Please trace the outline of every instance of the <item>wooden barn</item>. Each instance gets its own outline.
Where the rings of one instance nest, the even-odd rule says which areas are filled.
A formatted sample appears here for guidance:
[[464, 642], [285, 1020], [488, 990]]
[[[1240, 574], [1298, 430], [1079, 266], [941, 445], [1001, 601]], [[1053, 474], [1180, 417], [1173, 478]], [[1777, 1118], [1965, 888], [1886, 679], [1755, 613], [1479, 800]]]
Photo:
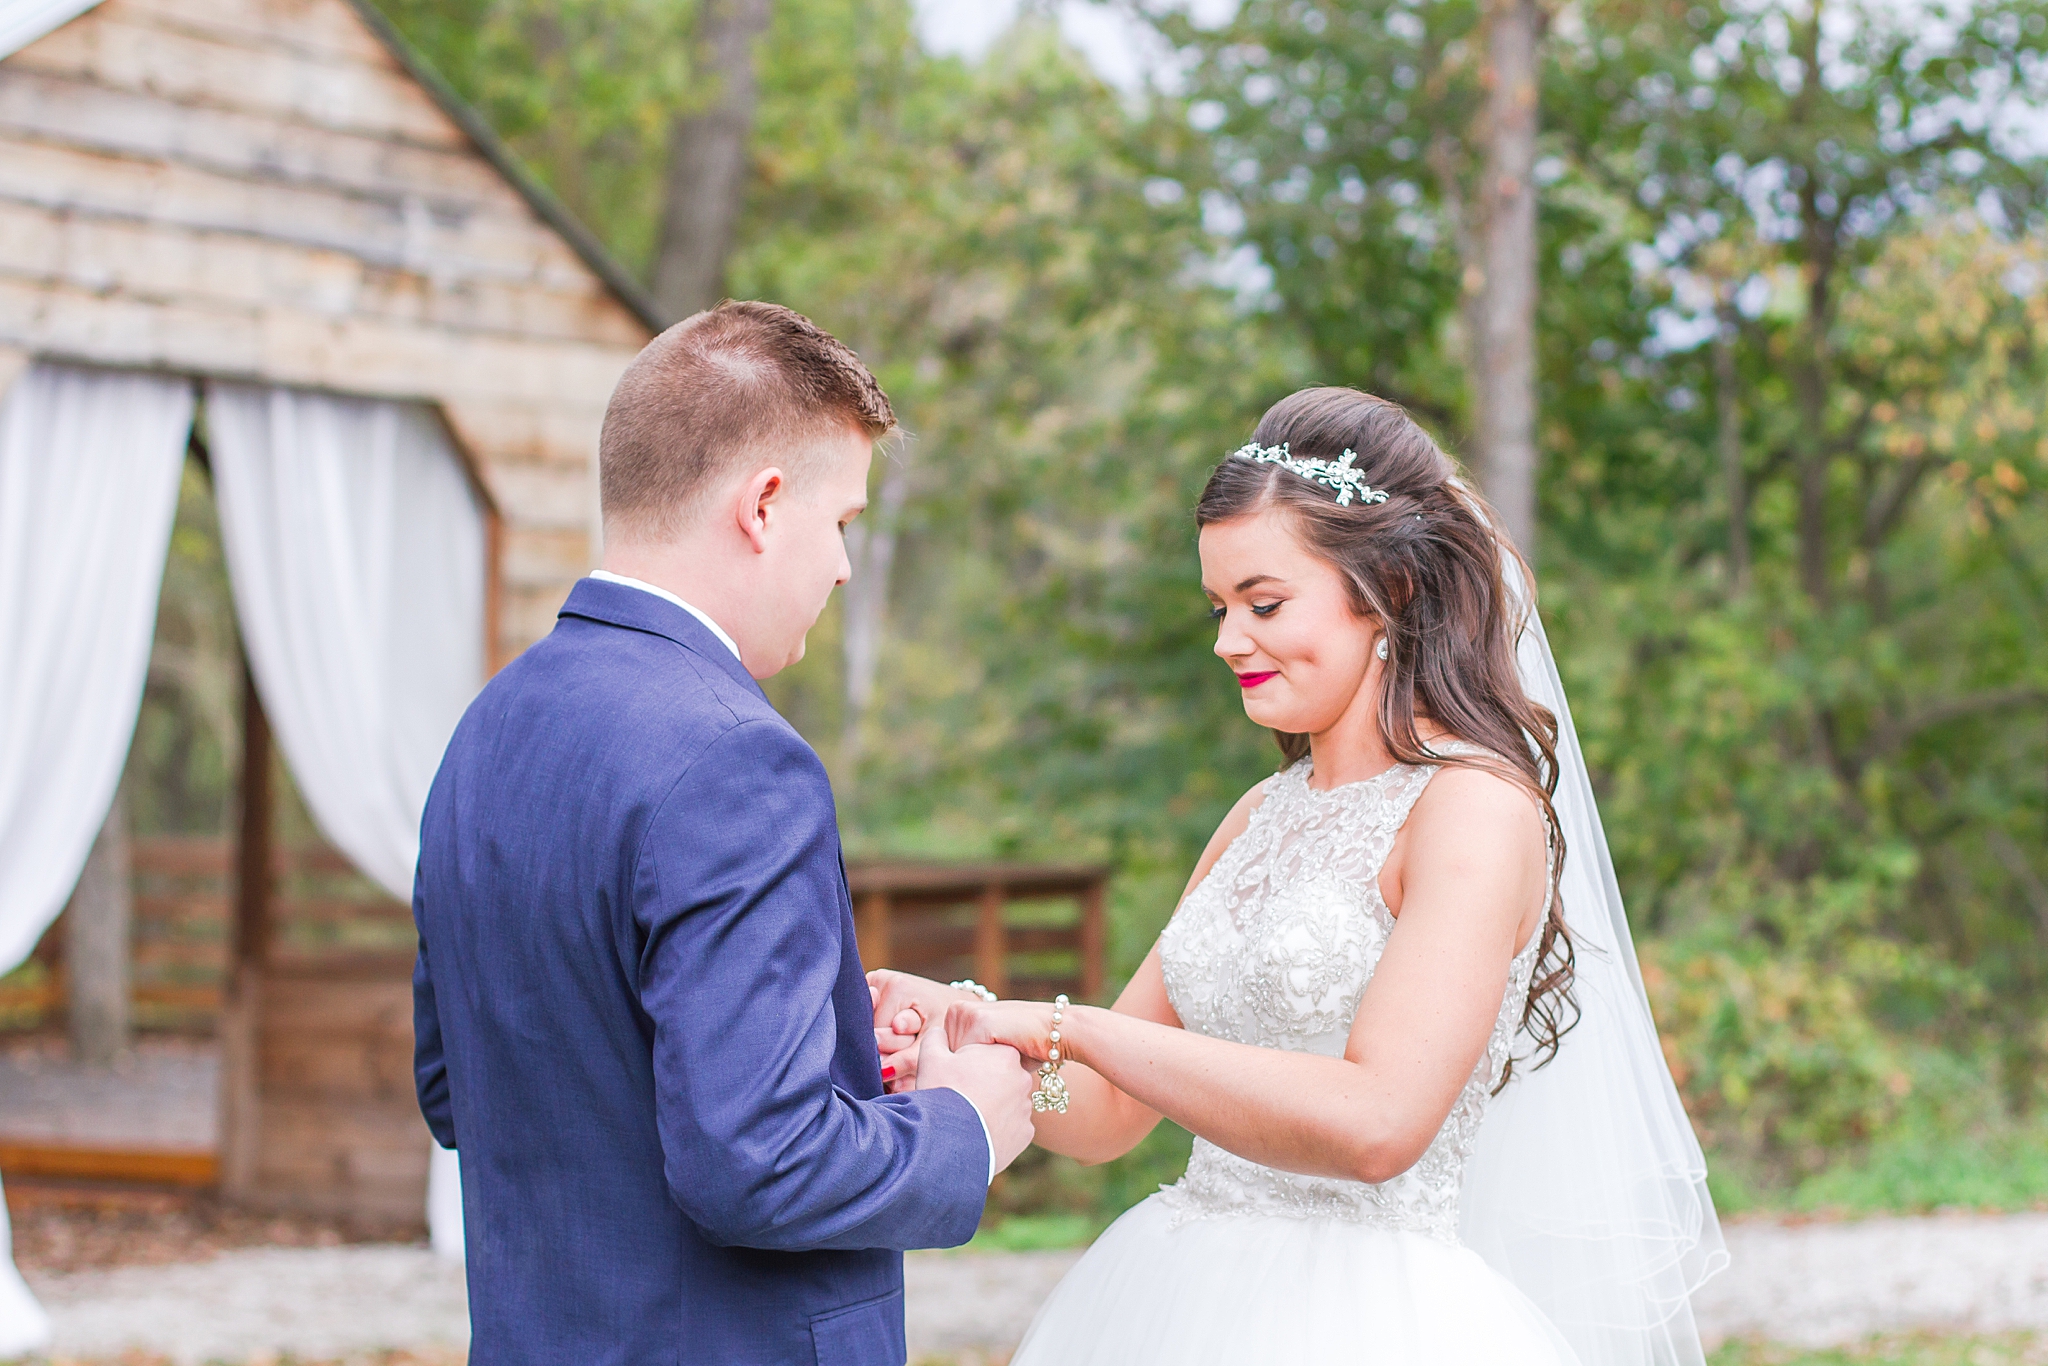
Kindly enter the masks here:
[[[180, 467], [191, 457], [210, 470], [246, 666], [239, 829], [226, 840], [159, 840], [120, 854], [111, 899], [146, 926], [199, 934], [206, 975], [160, 998], [217, 1029], [222, 1046], [219, 1151], [152, 1170], [251, 1205], [416, 1222], [428, 1179], [430, 1141], [413, 1099], [406, 896], [419, 803], [455, 716], [491, 670], [551, 629], [558, 604], [598, 554], [596, 438], [615, 377], [663, 321], [633, 279], [539, 187], [364, 0], [0, 0], [0, 973], [22, 961], [96, 867], [138, 708]], [[851, 870], [866, 959], [1039, 995], [1102, 992], [1104, 870], [876, 865]], [[382, 952], [304, 951], [293, 925], [346, 914], [397, 926]], [[272, 806], [277, 752], [333, 849], [280, 846]], [[383, 891], [345, 904], [320, 887], [353, 866]], [[122, 921], [103, 937], [119, 947], [140, 937]], [[70, 1157], [76, 1177], [96, 1174], [88, 1152]]]
[[[106, 492], [160, 483], [166, 457], [211, 456], [217, 481], [230, 435], [244, 448], [242, 560], [227, 546], [252, 667], [230, 974], [225, 993], [221, 1185], [244, 1202], [418, 1218], [430, 1147], [411, 1094], [409, 966], [400, 955], [289, 961], [273, 952], [268, 750], [273, 727], [310, 798], [324, 714], [321, 676], [351, 662], [304, 640], [259, 652], [247, 565], [269, 565], [287, 590], [295, 572], [289, 507], [337, 497], [327, 486], [292, 490], [298, 443], [395, 442], [397, 476], [356, 491], [366, 546], [443, 462], [462, 526], [420, 525], [400, 570], [466, 583], [455, 683], [472, 692], [489, 670], [547, 632], [570, 585], [593, 565], [597, 546], [596, 437], [615, 377], [662, 322], [635, 281], [531, 179], [372, 8], [347, 0], [0, 0], [0, 394], [11, 395], [0, 451], [0, 540], [112, 503]], [[25, 739], [0, 778], [0, 853], [55, 850], [47, 877], [0, 871], [0, 968], [12, 968], [61, 906], [110, 801], [141, 685], [94, 707], [37, 693], [61, 667], [0, 659], [0, 701], [115, 713]], [[102, 611], [91, 576], [61, 578], [0, 553], [0, 631], [23, 620], [16, 606], [70, 593], [77, 619], [139, 614], [123, 600]], [[47, 793], [4, 791], [41, 763], [89, 777], [60, 831]], [[370, 811], [351, 842], [344, 789], [314, 811], [358, 866], [381, 840]], [[146, 409], [154, 426], [81, 430], [77, 424]], [[166, 529], [141, 516], [136, 534], [155, 541], [158, 579]], [[418, 788], [420, 760], [401, 756], [398, 787]], [[366, 573], [393, 573], [388, 553], [363, 558]], [[145, 652], [155, 584], [139, 610]], [[295, 751], [282, 708], [310, 737]], [[73, 522], [119, 541], [114, 523]]]

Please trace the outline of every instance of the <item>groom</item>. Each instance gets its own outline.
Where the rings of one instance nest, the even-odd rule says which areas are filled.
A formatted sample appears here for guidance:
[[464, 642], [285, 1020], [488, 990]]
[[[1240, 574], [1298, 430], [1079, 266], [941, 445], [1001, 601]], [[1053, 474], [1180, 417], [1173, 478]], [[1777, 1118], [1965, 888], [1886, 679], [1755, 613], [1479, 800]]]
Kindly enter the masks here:
[[914, 1092], [885, 1096], [826, 775], [815, 753], [767, 702], [757, 682], [796, 662], [830, 592], [850, 574], [842, 532], [863, 507], [872, 446], [895, 422], [886, 396], [852, 351], [791, 310], [760, 303], [727, 303], [665, 331], [629, 367], [611, 398], [600, 441], [605, 567], [574, 587], [552, 633], [500, 672], [470, 707], [451, 741], [425, 810], [414, 906], [420, 941], [415, 990], [418, 1098], [436, 1139], [460, 1151], [475, 1366], [673, 1363], [899, 1366], [906, 1360], [900, 1249], [965, 1243], [976, 1227], [991, 1179], [1031, 1141], [1030, 1076], [1010, 1048], [947, 1049], [933, 1030]]

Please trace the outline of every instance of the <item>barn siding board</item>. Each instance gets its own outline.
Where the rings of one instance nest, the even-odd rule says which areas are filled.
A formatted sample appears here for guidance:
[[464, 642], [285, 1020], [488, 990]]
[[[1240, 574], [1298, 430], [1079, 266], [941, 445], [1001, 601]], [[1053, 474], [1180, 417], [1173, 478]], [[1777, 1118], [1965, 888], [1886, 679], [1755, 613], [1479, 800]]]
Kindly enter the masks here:
[[524, 214], [525, 207], [492, 168], [457, 148], [427, 148], [305, 124], [290, 124], [244, 112], [172, 104], [152, 95], [114, 89], [85, 80], [9, 68], [0, 82], [0, 131], [137, 158], [174, 159], [218, 171], [373, 193], [417, 193], [430, 186], [429, 204], [485, 202]]
[[[552, 525], [587, 512], [588, 466], [602, 409], [591, 397], [604, 394], [634, 353], [633, 348], [425, 326], [356, 315], [319, 315], [282, 307], [256, 308], [201, 299], [166, 300], [14, 278], [0, 271], [0, 340], [64, 359], [173, 370], [439, 403], [535, 402], [538, 397], [560, 394], [564, 418], [585, 417], [592, 439], [582, 460], [546, 474], [549, 489], [569, 503], [542, 523]], [[501, 456], [486, 447], [472, 452], [483, 465], [487, 485]]]
[[265, 50], [181, 31], [160, 22], [129, 22], [123, 0], [106, 0], [103, 5], [8, 58], [19, 69], [90, 79], [107, 86], [155, 95], [170, 102], [242, 111], [433, 146], [464, 148], [469, 140], [450, 117], [388, 57], [378, 64]]
[[[612, 383], [650, 334], [644, 297], [437, 86], [423, 85], [376, 17], [343, 0], [109, 0], [0, 63], [0, 361], [0, 383], [33, 356], [426, 401], [439, 407], [501, 519], [499, 651], [506, 658], [547, 632], [568, 589], [594, 561], [595, 444]], [[386, 1116], [400, 1130], [389, 1163], [423, 1181], [418, 1119]], [[267, 1060], [286, 1074], [303, 1070], [281, 1053]]]
[[507, 519], [507, 532], [528, 529], [542, 529], [563, 532], [586, 532], [589, 526], [592, 514], [590, 480], [585, 472], [553, 465], [500, 465], [489, 468], [485, 474], [493, 498]]
[[[0, 273], [34, 282], [164, 301], [260, 308], [273, 304], [324, 317], [367, 316], [390, 322], [479, 334], [496, 334], [526, 342], [541, 338], [577, 344], [596, 339], [633, 351], [645, 333], [619, 314], [609, 299], [586, 288], [571, 292], [484, 278], [437, 286], [429, 274], [375, 265], [345, 251], [253, 238], [223, 242], [221, 234], [129, 219], [114, 220], [0, 199], [0, 243], [7, 244]], [[587, 447], [578, 447], [573, 460], [587, 460]]]
[[586, 408], [508, 401], [473, 403], [457, 398], [446, 403], [444, 412], [458, 437], [468, 449], [495, 451], [505, 463], [560, 464], [587, 474], [600, 431], [605, 407], [597, 403]]
[[507, 583], [505, 590], [501, 631], [503, 657], [507, 660], [548, 635], [555, 627], [558, 614], [567, 592], [555, 587], [525, 587]]
[[589, 566], [588, 534], [584, 529], [548, 529], [522, 527], [507, 530], [505, 536], [501, 569], [506, 587], [545, 587], [580, 576]]
[[327, 0], [212, 0], [201, 10], [186, 0], [118, 0], [121, 13], [130, 21], [237, 43], [256, 50], [273, 50], [334, 59], [346, 59], [396, 70], [398, 66], [382, 43], [366, 29], [348, 7], [334, 5]]
[[346, 251], [372, 264], [415, 270], [454, 282], [475, 276], [563, 289], [589, 280], [579, 260], [534, 220], [487, 212], [436, 214], [425, 195], [352, 193], [276, 180], [255, 180], [192, 166], [35, 142], [12, 141], [0, 158], [0, 198], [62, 212], [278, 241], [316, 249]]

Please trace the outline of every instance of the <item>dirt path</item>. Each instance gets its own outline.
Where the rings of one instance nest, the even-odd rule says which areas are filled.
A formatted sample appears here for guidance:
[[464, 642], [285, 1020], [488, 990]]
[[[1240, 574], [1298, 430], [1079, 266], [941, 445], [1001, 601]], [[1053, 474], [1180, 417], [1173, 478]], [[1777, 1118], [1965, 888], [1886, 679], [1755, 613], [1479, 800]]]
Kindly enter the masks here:
[[[239, 1249], [203, 1262], [28, 1275], [57, 1320], [57, 1357], [104, 1359], [139, 1350], [181, 1362], [244, 1361], [282, 1352], [317, 1360], [382, 1348], [458, 1350], [468, 1337], [461, 1271], [413, 1246]], [[1881, 1219], [1835, 1224], [1737, 1224], [1727, 1231], [1734, 1265], [1704, 1289], [1695, 1305], [1708, 1338], [1754, 1337], [1813, 1347], [1852, 1342], [1877, 1332], [1913, 1329], [1988, 1332], [2022, 1329], [2048, 1332], [2048, 1214]], [[912, 1357], [999, 1362], [1017, 1340], [1038, 1304], [1077, 1253], [918, 1253], [907, 1259], [908, 1307]]]

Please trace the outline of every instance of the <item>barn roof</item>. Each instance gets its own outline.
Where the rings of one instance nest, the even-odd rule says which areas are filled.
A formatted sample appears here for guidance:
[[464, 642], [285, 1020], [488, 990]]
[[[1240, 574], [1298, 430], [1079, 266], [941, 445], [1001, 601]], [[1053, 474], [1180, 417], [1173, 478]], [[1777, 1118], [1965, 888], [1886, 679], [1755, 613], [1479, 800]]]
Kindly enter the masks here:
[[[536, 214], [568, 244], [616, 298], [653, 332], [662, 331], [670, 320], [633, 275], [607, 251], [597, 237], [528, 172], [481, 115], [455, 92], [370, 0], [347, 0], [359, 17], [405, 70], [434, 100], [492, 166], [518, 192]], [[102, 0], [0, 0], [0, 60], [98, 5]]]

